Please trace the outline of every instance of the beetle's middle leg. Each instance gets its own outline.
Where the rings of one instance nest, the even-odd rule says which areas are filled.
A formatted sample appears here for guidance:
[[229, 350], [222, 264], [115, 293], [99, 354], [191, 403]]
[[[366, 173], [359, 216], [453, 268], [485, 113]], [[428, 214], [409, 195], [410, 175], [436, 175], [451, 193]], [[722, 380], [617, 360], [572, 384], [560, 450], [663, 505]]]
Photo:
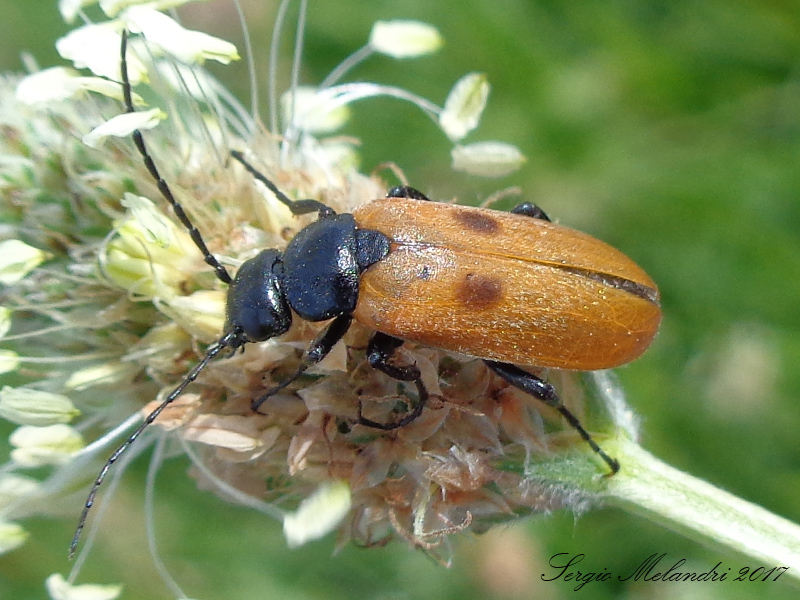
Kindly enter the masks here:
[[425, 201], [430, 201], [430, 199], [424, 194], [415, 188], [405, 185], [397, 186], [389, 189], [386, 196], [388, 198], [401, 198]]
[[619, 471], [620, 465], [618, 461], [610, 456], [600, 447], [586, 430], [575, 415], [566, 407], [558, 396], [554, 387], [540, 378], [512, 364], [487, 360], [483, 361], [491, 370], [513, 386], [535, 397], [546, 404], [558, 410], [565, 419], [609, 466], [613, 474]]
[[369, 341], [367, 352], [367, 359], [372, 367], [399, 381], [414, 382], [418, 393], [418, 400], [414, 409], [397, 421], [392, 423], [380, 423], [363, 417], [361, 402], [358, 406], [358, 423], [370, 427], [383, 430], [390, 430], [402, 427], [410, 423], [419, 417], [429, 397], [429, 393], [422, 382], [420, 370], [414, 365], [405, 365], [401, 366], [390, 364], [390, 360], [394, 353], [404, 342], [403, 340], [378, 331]]

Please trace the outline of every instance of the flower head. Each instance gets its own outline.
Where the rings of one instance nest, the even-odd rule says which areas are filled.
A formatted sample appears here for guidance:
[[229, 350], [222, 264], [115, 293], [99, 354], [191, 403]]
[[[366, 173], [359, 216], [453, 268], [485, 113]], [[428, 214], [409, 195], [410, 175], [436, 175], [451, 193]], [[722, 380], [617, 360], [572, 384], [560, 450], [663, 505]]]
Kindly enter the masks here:
[[[6, 132], [1, 143], [4, 197], [10, 199], [1, 206], [10, 257], [1, 267], [8, 347], [25, 370], [24, 382], [0, 396], [0, 415], [23, 425], [12, 437], [11, 471], [50, 464], [86, 481], [91, 473], [78, 458], [102, 454], [132, 421], [144, 419], [181, 381], [225, 333], [226, 286], [198, 247], [197, 234], [221, 267], [232, 272], [264, 248], [280, 249], [315, 216], [294, 217], [277, 195], [229, 157], [231, 150], [240, 150], [290, 198], [316, 198], [340, 214], [384, 195], [386, 183], [355, 171], [349, 154], [321, 136], [339, 130], [349, 115], [345, 108], [355, 100], [384, 95], [411, 102], [440, 125], [451, 141], [459, 142], [477, 126], [489, 92], [485, 76], [472, 74], [460, 80], [443, 108], [402, 89], [377, 84], [339, 82], [353, 63], [388, 45], [406, 58], [437, 49], [441, 40], [430, 26], [405, 22], [377, 25], [365, 52], [355, 54], [316, 89], [293, 85], [282, 101], [283, 129], [266, 134], [199, 66], [205, 59], [235, 60], [239, 54], [228, 43], [188, 31], [152, 7], [106, 7], [111, 21], [84, 26], [60, 40], [61, 55], [105, 80], [64, 68], [48, 73], [63, 89], [42, 95], [42, 71], [20, 81], [0, 80]], [[369, 547], [396, 536], [447, 561], [446, 537], [451, 533], [564, 506], [581, 509], [589, 497], [537, 477], [535, 465], [560, 449], [573, 461], [583, 460], [586, 477], [600, 477], [604, 470], [574, 433], [562, 431], [561, 418], [494, 374], [478, 359], [407, 343], [396, 353], [396, 363], [416, 366], [432, 399], [419, 418], [390, 432], [364, 426], [359, 417], [390, 424], [419, 401], [416, 388], [369, 367], [365, 354], [372, 331], [356, 322], [330, 354], [254, 412], [250, 404], [301, 368], [302, 352], [326, 325], [296, 319], [288, 333], [264, 342], [248, 343], [226, 359], [210, 360], [153, 424], [185, 442], [204, 486], [282, 518], [290, 544], [300, 544], [338, 528], [341, 537]], [[512, 146], [496, 144], [484, 152], [460, 150], [457, 168], [499, 177], [524, 160]], [[142, 34], [132, 39], [126, 55], [129, 78], [153, 106], [133, 95], [136, 113], [125, 109], [117, 77], [122, 29]], [[572, 412], [581, 413], [585, 393], [565, 374], [560, 386]], [[142, 135], [165, 190], [130, 139], [134, 129]], [[92, 444], [99, 422], [115, 423]], [[96, 44], [104, 56], [84, 54], [84, 44]], [[79, 4], [64, 2], [61, 11], [71, 16]], [[136, 444], [147, 444], [149, 429]], [[186, 216], [177, 215], [170, 196]], [[73, 426], [80, 413], [81, 434]]]

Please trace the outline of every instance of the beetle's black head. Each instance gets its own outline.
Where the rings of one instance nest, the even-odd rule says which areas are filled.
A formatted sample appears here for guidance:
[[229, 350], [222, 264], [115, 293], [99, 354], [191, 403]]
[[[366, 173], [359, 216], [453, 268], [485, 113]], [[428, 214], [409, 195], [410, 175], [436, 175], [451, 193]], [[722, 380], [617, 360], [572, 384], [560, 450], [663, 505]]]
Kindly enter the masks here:
[[285, 333], [291, 325], [292, 315], [281, 285], [283, 275], [282, 254], [276, 250], [263, 250], [255, 257], [245, 262], [239, 269], [228, 291], [226, 314], [226, 331], [240, 330], [243, 335], [243, 342], [260, 342]]

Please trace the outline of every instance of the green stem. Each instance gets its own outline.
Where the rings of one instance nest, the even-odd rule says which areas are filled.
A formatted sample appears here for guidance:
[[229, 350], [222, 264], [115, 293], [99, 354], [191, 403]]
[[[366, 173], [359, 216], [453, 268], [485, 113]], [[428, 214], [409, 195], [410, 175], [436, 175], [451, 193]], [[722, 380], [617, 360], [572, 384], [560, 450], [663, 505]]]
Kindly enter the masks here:
[[782, 578], [800, 586], [800, 526], [668, 465], [648, 453], [629, 439], [607, 444], [610, 452], [619, 459], [623, 467], [617, 475], [604, 480], [599, 493], [606, 503], [640, 515], [706, 545], [719, 548], [769, 567], [789, 567]]
[[[762, 564], [767, 570], [777, 567], [771, 577], [779, 576], [782, 581], [800, 586], [800, 526], [670, 466], [648, 453], [628, 438], [621, 437], [616, 439], [602, 439], [603, 449], [621, 462], [621, 471], [609, 477], [607, 468], [583, 442], [561, 446], [564, 451], [530, 466], [527, 476], [545, 482], [563, 484], [567, 490], [580, 491], [607, 505], [616, 506], [660, 524], [688, 538], [746, 560], [751, 574]], [[497, 467], [522, 474], [522, 461], [508, 457]]]

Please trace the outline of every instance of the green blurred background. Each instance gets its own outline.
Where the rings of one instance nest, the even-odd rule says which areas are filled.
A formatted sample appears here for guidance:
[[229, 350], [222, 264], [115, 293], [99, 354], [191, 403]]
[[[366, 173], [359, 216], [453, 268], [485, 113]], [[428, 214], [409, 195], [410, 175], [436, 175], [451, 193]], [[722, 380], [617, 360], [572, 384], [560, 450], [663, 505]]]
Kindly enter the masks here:
[[[535, 1], [347, 0], [310, 3], [303, 80], [317, 83], [344, 57], [363, 44], [375, 19], [413, 18], [437, 25], [447, 42], [440, 54], [406, 63], [376, 56], [349, 77], [399, 85], [441, 104], [454, 80], [469, 71], [486, 72], [493, 87], [481, 127], [467, 141], [498, 139], [518, 145], [530, 160], [518, 174], [498, 181], [481, 180], [449, 171], [449, 142], [417, 109], [389, 99], [357, 104], [347, 132], [362, 139], [364, 171], [390, 159], [403, 168], [412, 184], [434, 197], [470, 202], [513, 184], [562, 223], [584, 230], [627, 252], [651, 274], [663, 293], [664, 323], [655, 344], [643, 358], [618, 372], [633, 406], [643, 418], [643, 446], [669, 463], [797, 522], [800, 514], [800, 168], [800, 3], [789, 1], [588, 0], [581, 2]], [[159, 540], [168, 567], [191, 597], [207, 599], [316, 598], [557, 599], [796, 598], [798, 592], [781, 583], [592, 583], [575, 593], [572, 583], [541, 581], [548, 557], [561, 552], [586, 554], [581, 570], [628, 573], [654, 552], [687, 559], [686, 569], [705, 571], [720, 561], [733, 572], [750, 565], [700, 546], [637, 517], [612, 509], [534, 518], [483, 536], [457, 536], [454, 567], [445, 570], [401, 543], [378, 549], [347, 548], [334, 557], [331, 538], [294, 551], [285, 548], [279, 524], [197, 490], [179, 460], [168, 463], [160, 475], [157, 501]], [[127, 600], [171, 598], [148, 558], [143, 533], [143, 476], [146, 460], [129, 472], [104, 521], [100, 540], [84, 572], [83, 581], [125, 582]], [[44, 598], [44, 576], [69, 569], [65, 556], [74, 521], [28, 522], [33, 534], [25, 548], [0, 558], [0, 599]], [[21, 70], [20, 51], [29, 50], [43, 67], [61, 63], [51, 45], [66, 29], [51, 1], [1, 0], [0, 68]], [[231, 2], [219, 0], [181, 10], [185, 24], [239, 42], [240, 32]], [[256, 48], [262, 98], [266, 90], [267, 50], [276, 2], [242, 0]], [[244, 100], [249, 92], [244, 66], [216, 70]]]

